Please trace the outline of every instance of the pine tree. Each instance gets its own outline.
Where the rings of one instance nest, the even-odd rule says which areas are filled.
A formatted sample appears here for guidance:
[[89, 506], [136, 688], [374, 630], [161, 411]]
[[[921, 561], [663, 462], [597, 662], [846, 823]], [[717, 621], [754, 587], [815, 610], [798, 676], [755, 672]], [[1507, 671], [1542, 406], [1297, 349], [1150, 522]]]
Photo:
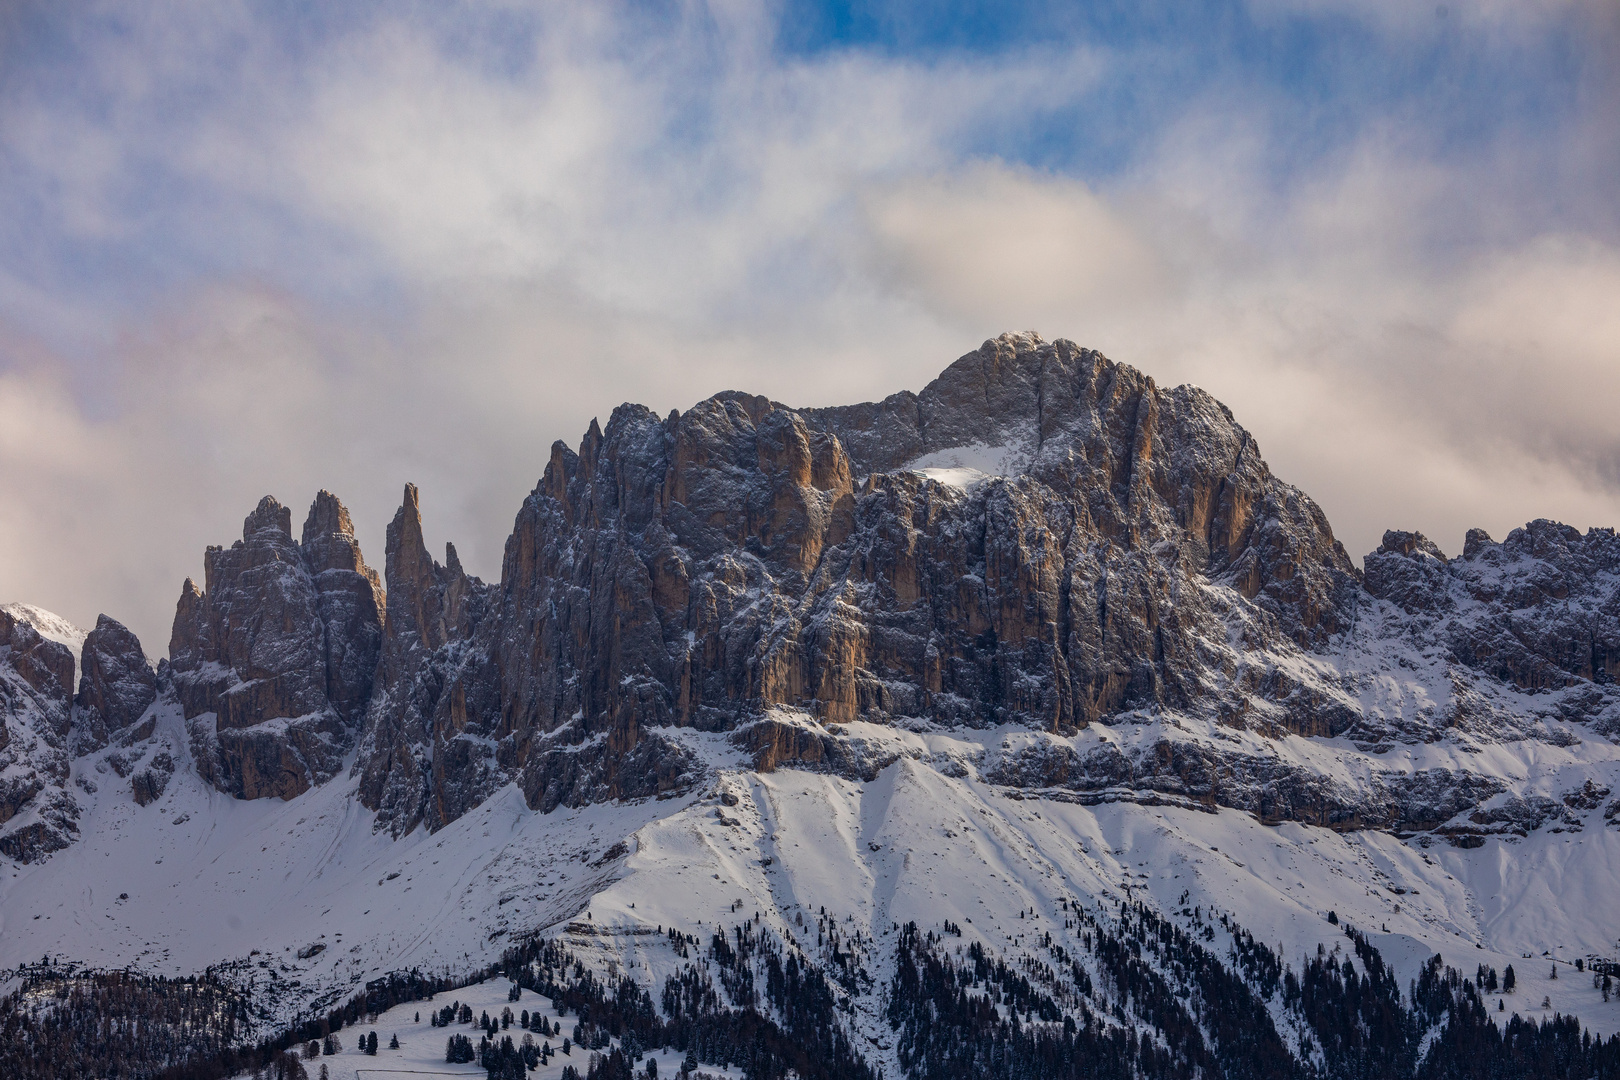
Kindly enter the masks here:
[[475, 1049], [469, 1037], [464, 1034], [458, 1033], [450, 1036], [447, 1044], [446, 1057], [447, 1063], [458, 1064], [465, 1064], [473, 1062], [476, 1057]]
[[396, 1032], [390, 1036], [389, 1048], [397, 1050], [401, 1047]]
[[1502, 985], [1503, 992], [1513, 992], [1516, 986], [1516, 974], [1513, 967], [1510, 963], [1504, 971]]

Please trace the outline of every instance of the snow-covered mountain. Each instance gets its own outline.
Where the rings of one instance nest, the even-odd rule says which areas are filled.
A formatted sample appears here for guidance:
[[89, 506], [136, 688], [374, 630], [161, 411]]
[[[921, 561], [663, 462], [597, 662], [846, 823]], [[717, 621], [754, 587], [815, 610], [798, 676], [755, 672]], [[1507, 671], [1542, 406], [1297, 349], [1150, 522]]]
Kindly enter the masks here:
[[[1261, 989], [1252, 943], [1304, 974], [1319, 950], [1378, 974], [1344, 932], [1353, 927], [1407, 987], [1436, 953], [1465, 974], [1517, 965], [1519, 985], [1492, 1017], [1567, 1015], [1601, 1037], [1620, 1030], [1620, 1007], [1588, 972], [1615, 963], [1620, 862], [1620, 539], [1538, 520], [1497, 543], [1476, 530], [1453, 560], [1419, 534], [1392, 531], [1358, 571], [1310, 497], [1270, 475], [1254, 439], [1202, 390], [1170, 388], [1086, 349], [1025, 334], [986, 341], [923, 391], [847, 408], [803, 410], [729, 393], [663, 418], [626, 404], [573, 450], [561, 444], [518, 514], [496, 584], [427, 554], [413, 487], [388, 530], [383, 575], [366, 566], [342, 503], [320, 492], [296, 541], [290, 511], [267, 496], [232, 547], [207, 549], [203, 585], [184, 584], [167, 657], [153, 669], [134, 636], [106, 615], [88, 635], [22, 604], [0, 609], [0, 968], [51, 957], [174, 975], [212, 970], [249, 997], [260, 1036], [317, 1013], [391, 972], [469, 973], [540, 934], [602, 974], [658, 990], [694, 963], [687, 944], [744, 923], [837, 984], [837, 1021], [865, 1062], [889, 1076], [925, 1074], [896, 989], [923, 947], [1002, 958], [1040, 985], [1060, 1019], [1152, 1032], [1174, 1058], [1176, 1025], [1110, 963], [1104, 945], [1163, 920], [1187, 941], [1135, 954], [1185, 990], [1195, 941]], [[1288, 1060], [1307, 1066], [1330, 1050], [1301, 1007], [1256, 990]]]

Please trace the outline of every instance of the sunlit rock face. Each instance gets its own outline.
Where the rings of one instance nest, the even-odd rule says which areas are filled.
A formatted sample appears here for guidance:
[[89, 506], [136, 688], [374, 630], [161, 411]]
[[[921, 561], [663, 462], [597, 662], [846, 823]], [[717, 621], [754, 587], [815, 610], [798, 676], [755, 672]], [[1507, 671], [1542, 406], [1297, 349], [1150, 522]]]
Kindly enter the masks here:
[[[772, 705], [792, 705], [829, 724], [863, 720], [1027, 725], [1062, 734], [1128, 710], [1173, 708], [1238, 719], [1265, 700], [1264, 724], [1315, 734], [1344, 729], [1355, 717], [1244, 661], [1269, 649], [1312, 650], [1345, 627], [1344, 598], [1359, 590], [1356, 572], [1313, 501], [1270, 475], [1252, 438], [1209, 395], [1190, 387], [1162, 390], [1140, 372], [1068, 343], [1009, 334], [960, 359], [923, 392], [841, 409], [799, 410], [746, 394], [724, 393], [667, 418], [627, 404], [572, 450], [560, 443], [517, 519], [498, 586], [485, 586], [426, 556], [412, 489], [389, 532], [385, 662], [361, 755], [362, 797], [398, 830], [452, 819], [498, 784], [517, 779], [534, 805], [665, 790], [685, 776], [673, 747], [630, 754], [667, 725], [726, 730], [757, 719]], [[586, 739], [607, 747], [579, 760]]]
[[[760, 398], [727, 393], [665, 420], [626, 406], [574, 453], [558, 445], [541, 484], [522, 508], [503, 568], [503, 614], [514, 627], [526, 612], [555, 610], [559, 616], [501, 641], [514, 722], [548, 731], [578, 713], [588, 725], [730, 724], [764, 704], [795, 704], [828, 721], [911, 715], [969, 723], [1019, 722], [1063, 730], [1137, 704], [1189, 704], [1223, 682], [1224, 659], [1199, 648], [1200, 638], [1225, 632], [1194, 586], [1217, 581], [1253, 603], [1267, 632], [1303, 646], [1323, 640], [1341, 625], [1336, 597], [1355, 586], [1353, 568], [1312, 501], [1270, 476], [1251, 438], [1209, 396], [1187, 387], [1164, 393], [1142, 374], [1071, 345], [1007, 336], [962, 359], [920, 395], [904, 394], [875, 405], [800, 413]], [[907, 464], [964, 447], [994, 447], [1006, 474], [946, 484]]]
[[[1220, 403], [1196, 387], [1159, 388], [1149, 376], [1072, 343], [1019, 333], [984, 342], [923, 390], [859, 405], [805, 410], [731, 391], [665, 416], [626, 404], [572, 448], [559, 442], [517, 516], [495, 584], [467, 575], [451, 545], [438, 563], [423, 541], [418, 491], [409, 485], [387, 533], [384, 579], [366, 567], [342, 503], [322, 491], [295, 541], [290, 511], [268, 496], [245, 521], [242, 541], [206, 552], [204, 587], [186, 582], [157, 690], [188, 718], [191, 755], [215, 786], [238, 797], [294, 796], [340, 771], [351, 750], [358, 797], [386, 830], [439, 829], [512, 782], [535, 808], [662, 795], [688, 788], [704, 771], [679, 729], [726, 733], [762, 769], [790, 766], [868, 776], [877, 765], [844, 740], [841, 725], [1012, 727], [1041, 735], [983, 765], [994, 784], [1085, 799], [1169, 800], [1244, 808], [1262, 819], [1401, 831], [1466, 827], [1466, 812], [1503, 789], [1500, 780], [1462, 767], [1330, 769], [1287, 744], [1294, 739], [1362, 754], [1402, 744], [1572, 738], [1567, 722], [1615, 728], [1619, 560], [1613, 534], [1535, 522], [1498, 544], [1476, 531], [1457, 560], [1417, 533], [1390, 532], [1359, 572], [1311, 498], [1270, 474], [1255, 441]], [[80, 695], [86, 746], [107, 742], [149, 689], [109, 626]], [[150, 801], [165, 774], [130, 781]]]

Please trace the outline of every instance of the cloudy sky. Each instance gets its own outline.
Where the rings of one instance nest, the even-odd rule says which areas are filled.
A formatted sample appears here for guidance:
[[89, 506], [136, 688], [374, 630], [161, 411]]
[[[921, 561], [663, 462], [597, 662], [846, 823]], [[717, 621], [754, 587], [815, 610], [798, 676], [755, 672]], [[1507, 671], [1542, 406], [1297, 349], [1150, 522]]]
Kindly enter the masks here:
[[1386, 527], [1422, 528], [1453, 554], [1474, 524], [1499, 536], [1531, 517], [1620, 526], [1620, 6], [1609, 0], [1103, 0], [1089, 4], [691, 1], [687, 3], [8, 2], [0, 5], [0, 599], [38, 603], [89, 625], [102, 610], [127, 622], [161, 656], [180, 583], [268, 491], [302, 512], [321, 486], [345, 498], [374, 565], [404, 481], [420, 484], [429, 542], [453, 540], [473, 571], [497, 575], [502, 543], [555, 438], [576, 442], [589, 420], [628, 398], [665, 411], [732, 387], [807, 406], [853, 401], [920, 386], [983, 339], [1013, 328], [1076, 339], [1171, 383], [1195, 381], [1229, 404], [1280, 475], [1313, 493], [1354, 555], [1371, 550]]

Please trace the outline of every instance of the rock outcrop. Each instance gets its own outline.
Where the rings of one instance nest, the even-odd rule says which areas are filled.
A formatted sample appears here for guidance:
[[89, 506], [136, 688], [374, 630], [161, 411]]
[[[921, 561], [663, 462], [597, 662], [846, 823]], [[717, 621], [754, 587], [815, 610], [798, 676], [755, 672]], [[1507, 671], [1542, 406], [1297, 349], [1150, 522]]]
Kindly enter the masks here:
[[1580, 685], [1611, 686], [1620, 672], [1620, 538], [1612, 528], [1593, 528], [1586, 533], [1544, 518], [1512, 531], [1499, 545], [1481, 530], [1470, 530], [1462, 556], [1448, 561], [1439, 548], [1418, 533], [1390, 532], [1366, 561], [1367, 591], [1392, 602], [1444, 641], [1460, 663], [1528, 691], [1554, 690]]
[[402, 835], [424, 821], [434, 829], [474, 807], [500, 781], [490, 751], [502, 728], [501, 674], [488, 647], [478, 648], [474, 635], [484, 625], [492, 589], [463, 571], [453, 546], [447, 546], [445, 566], [433, 561], [423, 541], [417, 489], [406, 485], [402, 505], [387, 529], [386, 568], [387, 598], [384, 635], [376, 687], [359, 761], [361, 801], [379, 813], [378, 821]]
[[[158, 695], [158, 679], [137, 638], [119, 622], [102, 613], [84, 642], [77, 705], [75, 749], [77, 753], [91, 752], [105, 746], [114, 734], [129, 729], [142, 719]], [[143, 731], [134, 733], [137, 739], [149, 736], [152, 730], [150, 717]]]
[[69, 746], [72, 727], [72, 691], [75, 663], [71, 650], [61, 643], [43, 637], [32, 624], [8, 610], [0, 609], [0, 853], [21, 862], [32, 861], [69, 844], [77, 835], [78, 806], [65, 786], [72, 767]]
[[188, 578], [178, 602], [165, 675], [192, 726], [193, 749], [201, 771], [222, 790], [242, 798], [293, 797], [337, 771], [351, 746], [370, 697], [381, 637], [382, 586], [362, 559], [346, 509], [324, 490], [313, 502], [299, 543], [292, 536], [290, 510], [267, 495], [244, 522], [243, 539], [229, 548], [209, 547], [205, 555], [205, 585], [201, 590]]

